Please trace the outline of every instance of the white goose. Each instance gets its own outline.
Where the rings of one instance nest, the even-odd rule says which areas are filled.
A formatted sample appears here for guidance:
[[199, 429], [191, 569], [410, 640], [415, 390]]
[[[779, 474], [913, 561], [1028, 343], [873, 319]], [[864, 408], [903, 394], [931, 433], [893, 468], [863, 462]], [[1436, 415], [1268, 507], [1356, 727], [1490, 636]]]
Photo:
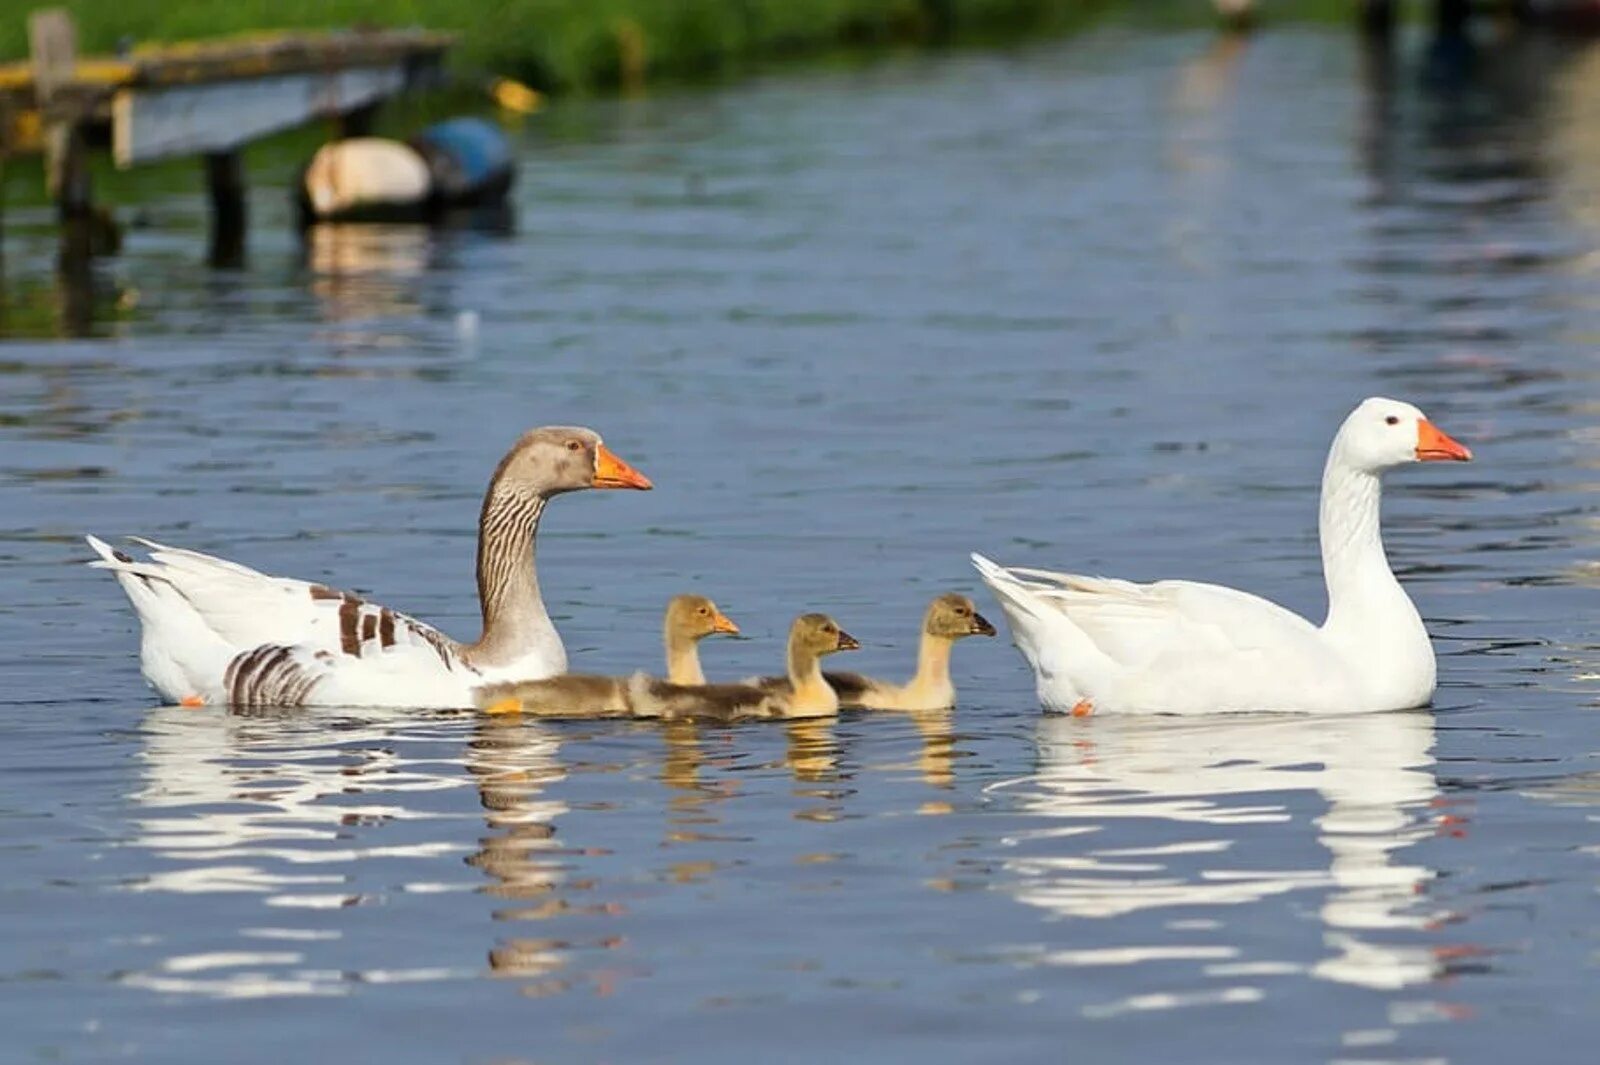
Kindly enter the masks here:
[[1008, 570], [977, 554], [972, 560], [1001, 603], [1016, 644], [1036, 673], [1038, 695], [1045, 709], [1078, 714], [1135, 712], [1189, 714], [1241, 711], [1358, 712], [1426, 706], [1435, 688], [1436, 665], [1431, 643], [1417, 610], [1389, 568], [1380, 532], [1381, 472], [1412, 461], [1470, 460], [1471, 452], [1438, 429], [1411, 404], [1373, 397], [1357, 407], [1341, 426], [1328, 455], [1321, 490], [1320, 535], [1329, 609], [1321, 627], [1263, 598], [1222, 586], [1171, 580], [1147, 584], [1026, 569]]
[[480, 514], [476, 573], [484, 627], [478, 641], [461, 644], [423, 622], [321, 584], [270, 576], [220, 558], [140, 540], [150, 551], [149, 561], [139, 561], [92, 536], [86, 538], [100, 557], [90, 566], [112, 570], [132, 603], [142, 625], [141, 671], [165, 698], [185, 705], [471, 707], [473, 688], [488, 682], [540, 678], [565, 672], [567, 655], [540, 596], [534, 560], [534, 538], [543, 508], [552, 496], [579, 489], [650, 489], [651, 482], [607, 449], [594, 431], [573, 427], [544, 427], [524, 434], [498, 465], [489, 484]]

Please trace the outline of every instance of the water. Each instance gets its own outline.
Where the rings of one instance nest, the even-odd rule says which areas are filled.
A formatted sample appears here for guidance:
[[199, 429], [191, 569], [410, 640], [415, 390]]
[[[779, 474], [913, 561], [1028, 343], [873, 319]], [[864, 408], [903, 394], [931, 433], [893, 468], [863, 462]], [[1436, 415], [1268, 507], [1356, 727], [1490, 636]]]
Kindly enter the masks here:
[[[278, 1062], [289, 1056], [418, 1062], [778, 1060], [1340, 1062], [1585, 1061], [1600, 1030], [1596, 567], [1600, 429], [1600, 49], [1535, 42], [1497, 47], [1464, 71], [1409, 46], [1387, 71], [1340, 31], [1276, 30], [1248, 44], [1114, 30], [1015, 54], [963, 54], [769, 79], [732, 91], [557, 108], [527, 131], [515, 236], [372, 229], [329, 234], [301, 256], [276, 189], [258, 190], [248, 267], [215, 273], [201, 265], [203, 204], [185, 170], [155, 180], [125, 255], [98, 266], [88, 293], [54, 287], [42, 215], [11, 211], [0, 403], [0, 848], [0, 1057], [8, 1061]], [[500, 450], [530, 424], [590, 423], [659, 490], [566, 496], [547, 511], [540, 558], [547, 596], [581, 668], [620, 671], [656, 661], [658, 610], [678, 590], [709, 592], [752, 638], [707, 644], [708, 669], [722, 678], [773, 668], [788, 619], [805, 608], [830, 610], [867, 645], [851, 666], [890, 675], [909, 669], [918, 612], [937, 590], [977, 589], [964, 553], [1129, 576], [1222, 579], [1319, 613], [1314, 487], [1332, 428], [1370, 392], [1412, 399], [1480, 456], [1474, 465], [1401, 471], [1387, 499], [1388, 548], [1439, 641], [1442, 685], [1432, 711], [1347, 719], [1041, 720], [1021, 661], [1002, 639], [957, 648], [958, 712], [729, 729], [481, 720], [462, 713], [225, 715], [156, 707], [138, 678], [131, 612], [78, 537], [142, 533], [355, 589], [470, 635], [475, 501]]]

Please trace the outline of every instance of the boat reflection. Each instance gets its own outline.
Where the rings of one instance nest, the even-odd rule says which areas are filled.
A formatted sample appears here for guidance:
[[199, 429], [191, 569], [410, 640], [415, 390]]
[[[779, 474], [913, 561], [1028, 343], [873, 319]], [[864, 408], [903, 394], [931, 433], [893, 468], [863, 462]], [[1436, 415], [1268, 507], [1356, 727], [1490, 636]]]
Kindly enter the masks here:
[[[1292, 892], [1324, 893], [1318, 911], [1326, 951], [1308, 970], [1320, 978], [1372, 988], [1394, 988], [1428, 981], [1441, 974], [1448, 953], [1395, 932], [1425, 932], [1448, 918], [1428, 906], [1426, 889], [1436, 872], [1404, 858], [1405, 849], [1437, 832], [1439, 788], [1433, 770], [1434, 725], [1429, 712], [1319, 718], [1254, 716], [1194, 722], [1167, 718], [1109, 718], [1088, 723], [1065, 717], [1044, 717], [1038, 729], [1039, 773], [995, 788], [1012, 797], [1021, 810], [1051, 823], [1012, 840], [1022, 856], [1006, 861], [1011, 891], [1019, 900], [1065, 917], [1111, 919], [1141, 910], [1233, 907]], [[1285, 853], [1273, 825], [1310, 829], [1327, 860], [1298, 868], [1254, 868], [1250, 856], [1270, 838], [1274, 855]], [[1304, 809], [1308, 791], [1327, 804], [1319, 814]]]

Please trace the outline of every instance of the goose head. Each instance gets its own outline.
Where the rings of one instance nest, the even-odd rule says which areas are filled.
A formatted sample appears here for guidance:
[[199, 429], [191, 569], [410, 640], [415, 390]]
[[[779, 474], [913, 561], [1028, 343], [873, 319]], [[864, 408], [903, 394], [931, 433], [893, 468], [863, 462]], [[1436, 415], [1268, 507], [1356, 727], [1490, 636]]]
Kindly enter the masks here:
[[1472, 457], [1471, 451], [1438, 428], [1416, 406], [1396, 400], [1374, 397], [1364, 401], [1346, 419], [1335, 441], [1335, 451], [1346, 464], [1358, 470], [1375, 474], [1398, 465], [1422, 461], [1469, 461]]
[[949, 593], [938, 597], [930, 605], [925, 617], [924, 630], [928, 635], [953, 640], [975, 635], [996, 636], [996, 631], [992, 624], [978, 612], [972, 600], [964, 595]]
[[669, 639], [674, 637], [695, 642], [712, 634], [738, 635], [740, 631], [737, 625], [719, 610], [711, 599], [697, 595], [678, 595], [669, 602], [666, 613], [665, 624]]
[[492, 482], [497, 488], [518, 494], [545, 497], [581, 489], [651, 489], [651, 481], [609, 450], [595, 431], [581, 427], [552, 426], [534, 429], [524, 434], [500, 463]]
[[792, 627], [789, 640], [791, 652], [800, 652], [808, 656], [818, 657], [840, 651], [859, 649], [860, 643], [847, 633], [830, 617], [824, 614], [812, 613], [797, 618]]

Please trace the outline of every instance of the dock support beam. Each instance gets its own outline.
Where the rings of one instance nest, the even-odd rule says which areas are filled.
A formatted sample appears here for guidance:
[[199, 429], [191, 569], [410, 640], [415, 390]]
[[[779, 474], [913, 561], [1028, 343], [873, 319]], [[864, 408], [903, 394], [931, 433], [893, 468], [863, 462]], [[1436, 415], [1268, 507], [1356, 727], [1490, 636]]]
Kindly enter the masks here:
[[203, 158], [211, 213], [210, 247], [207, 262], [214, 267], [237, 267], [243, 265], [247, 214], [242, 160], [239, 151], [230, 151], [206, 153]]

